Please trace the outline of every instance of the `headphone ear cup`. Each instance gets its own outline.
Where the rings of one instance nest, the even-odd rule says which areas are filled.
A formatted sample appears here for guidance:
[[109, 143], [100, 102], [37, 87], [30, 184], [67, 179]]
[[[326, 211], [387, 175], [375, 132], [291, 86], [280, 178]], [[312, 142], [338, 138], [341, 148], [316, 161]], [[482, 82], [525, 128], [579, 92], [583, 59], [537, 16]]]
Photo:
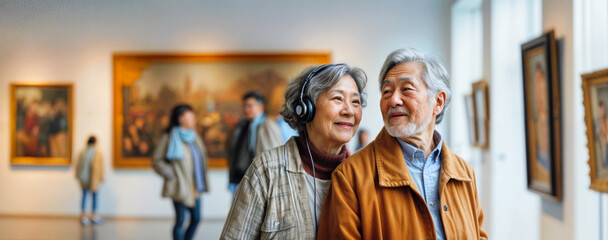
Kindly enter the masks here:
[[307, 105], [303, 102], [298, 102], [295, 107], [295, 111], [297, 120], [302, 122], [306, 122], [306, 116], [308, 112]]
[[314, 118], [315, 113], [315, 109], [313, 104], [311, 100], [309, 98], [305, 98], [304, 101], [305, 106], [306, 104], [306, 108], [307, 110], [305, 116], [305, 122], [311, 122]]

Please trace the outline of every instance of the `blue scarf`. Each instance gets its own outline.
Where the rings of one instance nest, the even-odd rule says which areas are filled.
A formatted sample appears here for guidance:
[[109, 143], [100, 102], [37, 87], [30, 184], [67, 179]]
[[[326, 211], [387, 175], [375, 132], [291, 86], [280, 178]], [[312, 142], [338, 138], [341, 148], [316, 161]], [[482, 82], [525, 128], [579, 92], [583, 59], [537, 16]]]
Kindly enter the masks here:
[[252, 120], [250, 125], [249, 128], [249, 146], [248, 146], [250, 151], [253, 152], [256, 144], [257, 134], [257, 129], [266, 118], [266, 114], [259, 114]]
[[168, 148], [166, 155], [167, 160], [181, 160], [184, 156], [184, 147], [182, 142], [189, 143], [193, 142], [197, 134], [191, 129], [186, 129], [179, 127], [173, 127], [170, 133]]

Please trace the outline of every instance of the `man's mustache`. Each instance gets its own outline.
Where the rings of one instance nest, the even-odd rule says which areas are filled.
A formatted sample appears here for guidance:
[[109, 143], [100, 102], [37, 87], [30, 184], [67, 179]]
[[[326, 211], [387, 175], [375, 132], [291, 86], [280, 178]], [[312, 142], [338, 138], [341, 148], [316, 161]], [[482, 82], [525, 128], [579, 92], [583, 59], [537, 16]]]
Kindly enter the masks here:
[[405, 114], [409, 116], [410, 114], [410, 113], [406, 108], [402, 107], [391, 107], [387, 113], [387, 116], [390, 117], [394, 114]]

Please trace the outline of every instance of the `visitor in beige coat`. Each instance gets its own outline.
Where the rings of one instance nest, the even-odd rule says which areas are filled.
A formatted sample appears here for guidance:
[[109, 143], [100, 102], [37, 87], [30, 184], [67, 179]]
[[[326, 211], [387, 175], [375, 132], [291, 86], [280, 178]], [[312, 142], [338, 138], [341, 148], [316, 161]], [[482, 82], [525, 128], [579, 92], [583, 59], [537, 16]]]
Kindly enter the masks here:
[[[94, 136], [90, 136], [87, 142], [87, 146], [78, 156], [75, 169], [75, 175], [79, 182], [83, 192], [81, 206], [81, 222], [85, 227], [91, 223], [99, 224], [103, 222], [103, 219], [97, 215], [97, 205], [98, 196], [97, 194], [100, 184], [103, 180], [104, 173], [102, 156], [99, 150], [95, 147], [96, 139]], [[92, 193], [92, 216], [89, 218], [86, 213], [86, 198], [89, 193]]]
[[[176, 220], [173, 230], [173, 239], [177, 240], [186, 239], [192, 239], [194, 235], [201, 218], [201, 206], [200, 193], [208, 191], [207, 172], [207, 154], [205, 148], [201, 139], [196, 132], [196, 122], [195, 113], [190, 105], [182, 104], [173, 108], [169, 125], [156, 147], [152, 160], [152, 164], [155, 171], [164, 178], [164, 182], [162, 196], [172, 199], [176, 214]], [[184, 225], [187, 210], [190, 216], [189, 225], [184, 232]]]

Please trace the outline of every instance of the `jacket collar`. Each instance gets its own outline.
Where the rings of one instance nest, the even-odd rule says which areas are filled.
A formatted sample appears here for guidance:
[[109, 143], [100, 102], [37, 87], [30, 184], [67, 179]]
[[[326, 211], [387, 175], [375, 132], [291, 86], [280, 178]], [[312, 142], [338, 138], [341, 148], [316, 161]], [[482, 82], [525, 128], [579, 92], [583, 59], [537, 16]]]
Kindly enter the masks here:
[[283, 159], [284, 157], [286, 162], [285, 164], [288, 171], [296, 173], [301, 173], [304, 171], [301, 158], [300, 159], [300, 154], [298, 149], [295, 137], [291, 137], [286, 143], [284, 146], [283, 151]]
[[[387, 131], [383, 128], [376, 138], [373, 143], [374, 154], [377, 168], [379, 185], [383, 187], [396, 187], [408, 185], [413, 188], [417, 188], [410, 174], [397, 139], [389, 135]], [[464, 164], [457, 160], [458, 156], [452, 153], [445, 142], [443, 141], [441, 156], [442, 160], [441, 173], [441, 178], [454, 179], [460, 181], [471, 181]]]

